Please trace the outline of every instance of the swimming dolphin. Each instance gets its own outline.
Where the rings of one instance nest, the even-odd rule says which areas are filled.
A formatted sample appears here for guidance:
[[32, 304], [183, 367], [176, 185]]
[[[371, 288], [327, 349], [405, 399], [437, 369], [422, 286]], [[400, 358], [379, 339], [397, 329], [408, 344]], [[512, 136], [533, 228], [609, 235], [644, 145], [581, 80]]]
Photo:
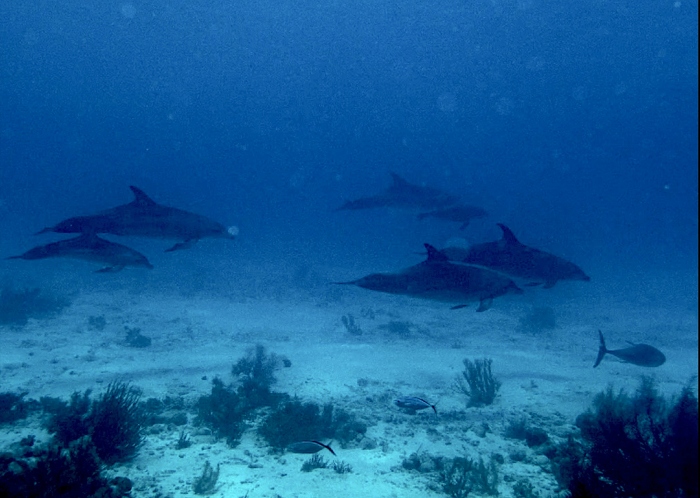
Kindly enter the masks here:
[[599, 329], [599, 338], [600, 342], [598, 355], [594, 365], [594, 368], [600, 364], [606, 354], [610, 354], [619, 358], [624, 362], [631, 363], [639, 366], [650, 367], [657, 367], [665, 363], [666, 359], [665, 355], [660, 351], [654, 347], [646, 344], [637, 344], [631, 343], [630, 347], [614, 350], [607, 349], [602, 332]]
[[482, 218], [488, 216], [488, 212], [478, 206], [464, 205], [456, 205], [458, 206], [449, 207], [419, 214], [417, 219], [421, 220], [427, 217], [430, 217], [446, 221], [459, 222], [461, 223], [460, 230], [467, 228], [471, 220], [477, 218]]
[[104, 273], [121, 271], [125, 266], [141, 267], [152, 269], [153, 267], [144, 255], [126, 246], [103, 239], [93, 233], [86, 233], [73, 238], [35, 247], [20, 255], [9, 257], [5, 259], [18, 259], [33, 260], [57, 257], [70, 258], [106, 264], [108, 266], [96, 271]]
[[408, 209], [435, 209], [444, 207], [457, 203], [458, 198], [436, 188], [411, 184], [396, 173], [391, 172], [392, 180], [392, 185], [379, 194], [350, 201], [341, 206], [336, 210], [354, 210], [384, 207], [390, 207]]
[[123, 236], [138, 236], [182, 240], [170, 248], [166, 252], [187, 248], [202, 238], [210, 237], [234, 239], [238, 233], [237, 227], [226, 227], [206, 217], [179, 209], [158, 204], [136, 186], [130, 186], [135, 198], [131, 203], [108, 209], [94, 215], [73, 217], [62, 221], [54, 226], [45, 228], [38, 233], [54, 232], [61, 233], [106, 233]]
[[509, 293], [521, 294], [523, 291], [510, 279], [496, 272], [476, 266], [451, 263], [442, 253], [429, 244], [424, 244], [428, 255], [425, 261], [396, 273], [383, 273], [371, 274], [357, 280], [337, 283], [339, 284], [352, 285], [371, 290], [438, 301], [459, 303], [450, 309], [458, 309], [466, 306], [465, 302], [476, 300], [480, 303], [476, 311], [481, 312], [490, 308], [494, 298]]
[[497, 224], [503, 232], [503, 237], [497, 241], [478, 244], [465, 249], [461, 248], [446, 248], [442, 251], [448, 260], [483, 266], [512, 276], [530, 280], [535, 284], [544, 283], [544, 288], [550, 288], [560, 280], [569, 280], [590, 281], [590, 277], [585, 274], [577, 265], [562, 258], [538, 249], [527, 246], [519, 242], [511, 230], [501, 223]]

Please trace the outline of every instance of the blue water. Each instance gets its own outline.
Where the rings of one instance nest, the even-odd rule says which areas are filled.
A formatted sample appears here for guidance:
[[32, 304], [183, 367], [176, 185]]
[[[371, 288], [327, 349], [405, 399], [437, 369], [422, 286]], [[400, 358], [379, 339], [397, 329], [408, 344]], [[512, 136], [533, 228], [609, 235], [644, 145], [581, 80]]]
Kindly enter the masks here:
[[[118, 274], [93, 274], [97, 267], [86, 262], [0, 260], [0, 285], [51, 287], [72, 296], [110, 289], [204, 297], [249, 296], [293, 301], [299, 295], [339, 299], [328, 283], [416, 264], [425, 241], [439, 247], [450, 243], [471, 244], [499, 238], [498, 222], [507, 224], [523, 242], [576, 262], [591, 278], [591, 282], [571, 282], [506, 300], [505, 311], [523, 303], [552, 305], [572, 330], [591, 329], [591, 362], [597, 346], [594, 330], [614, 323], [613, 343], [652, 336], [664, 346], [692, 344], [697, 322], [698, 260], [698, 3], [687, 0], [589, 0], [573, 2], [546, 0], [318, 1], [300, 0], [60, 2], [0, 1], [0, 259], [62, 237], [32, 234], [69, 216], [89, 214], [132, 201], [129, 185], [137, 185], [159, 203], [195, 212], [240, 229], [238, 240], [203, 240], [188, 250], [164, 253], [175, 241], [109, 237], [145, 253], [156, 269], [126, 269]], [[334, 211], [346, 201], [375, 194], [389, 187], [393, 171], [412, 183], [443, 189], [491, 213], [460, 231], [457, 224], [416, 218], [417, 213], [396, 209]], [[352, 303], [373, 301], [370, 291], [352, 289]], [[618, 325], [629, 305], [629, 329]], [[675, 370], [671, 356], [666, 372]]]
[[[136, 184], [160, 202], [189, 209], [240, 227], [242, 247], [280, 260], [288, 253], [329, 263], [361, 257], [383, 261], [420, 248], [423, 241], [441, 244], [457, 230], [454, 225], [418, 223], [412, 217], [382, 212], [332, 213], [344, 201], [386, 188], [392, 170], [412, 181], [447, 189], [492, 213], [466, 233], [468, 239], [485, 240], [499, 236], [495, 221], [505, 222], [528, 243], [564, 254], [588, 267], [635, 263], [657, 269], [668, 266], [697, 273], [697, 3], [684, 1], [500, 2], [255, 2], [115, 2], [95, 4], [68, 2], [4, 2], [0, 9], [0, 215], [4, 233], [0, 245], [3, 255], [37, 243], [29, 234], [66, 216], [88, 213], [130, 201], [129, 184]], [[241, 250], [228, 248], [227, 257], [246, 257]]]

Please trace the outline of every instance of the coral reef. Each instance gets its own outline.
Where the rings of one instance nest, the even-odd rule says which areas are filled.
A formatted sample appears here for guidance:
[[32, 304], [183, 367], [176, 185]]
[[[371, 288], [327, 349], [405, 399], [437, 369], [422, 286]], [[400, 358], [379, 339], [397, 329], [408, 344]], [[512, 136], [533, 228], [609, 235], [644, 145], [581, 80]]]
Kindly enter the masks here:
[[39, 288], [29, 289], [14, 289], [9, 286], [4, 286], [0, 291], [0, 326], [6, 325], [17, 327], [25, 326], [30, 318], [41, 319], [53, 317], [58, 314], [65, 308], [70, 305], [70, 301], [65, 297], [54, 296], [44, 293]]
[[652, 379], [644, 376], [635, 394], [631, 396], [622, 390], [616, 393], [611, 386], [595, 397], [592, 408], [577, 418], [583, 441], [572, 438], [559, 447], [554, 459], [554, 472], [562, 487], [567, 488], [573, 497], [594, 496], [624, 497], [683, 496], [698, 496], [697, 470], [698, 464], [698, 401], [690, 387], [686, 387], [670, 405], [658, 392]]
[[37, 403], [34, 401], [25, 401], [24, 398], [27, 393], [18, 394], [10, 392], [2, 392], [0, 395], [0, 424], [12, 423], [13, 422], [27, 417], [29, 413], [37, 408]]
[[142, 429], [143, 425], [143, 413], [139, 403], [141, 394], [139, 390], [127, 383], [117, 381], [109, 384], [106, 391], [101, 395], [99, 399], [93, 402], [87, 420], [90, 431], [90, 435], [98, 455], [102, 461], [109, 465], [130, 460], [136, 455], [139, 447], [143, 441]]
[[339, 474], [351, 473], [352, 471], [352, 466], [349, 464], [343, 461], [335, 461], [331, 466], [334, 472], [338, 473]]
[[366, 432], [367, 426], [349, 413], [341, 409], [334, 409], [333, 405], [328, 403], [321, 407], [317, 404], [309, 402], [304, 404], [296, 398], [279, 405], [268, 415], [257, 431], [273, 449], [281, 450], [295, 442], [309, 440], [333, 439], [344, 445]]
[[53, 433], [55, 438], [59, 444], [65, 446], [78, 439], [89, 434], [90, 430], [87, 420], [87, 416], [90, 406], [90, 398], [91, 390], [87, 390], [83, 393], [74, 392], [71, 396], [69, 404], [59, 398], [45, 397], [39, 398], [45, 412], [51, 414], [46, 423], [46, 428], [49, 433]]
[[341, 320], [347, 332], [352, 335], [358, 335], [356, 336], [362, 335], [363, 332], [360, 326], [355, 323], [354, 317], [352, 314], [342, 315]]
[[225, 438], [228, 445], [233, 447], [237, 445], [245, 428], [244, 418], [246, 410], [239, 395], [230, 387], [225, 386], [222, 380], [217, 377], [212, 380], [211, 394], [200, 397], [198, 403], [198, 414], [195, 420], [195, 424], [210, 426], [217, 438]]
[[74, 498], [94, 497], [115, 498], [128, 495], [131, 489], [131, 483], [127, 478], [119, 477], [108, 480], [101, 475], [101, 462], [97, 455], [94, 445], [89, 437], [83, 437], [64, 447], [60, 445], [52, 444], [45, 448], [30, 448], [22, 455], [15, 456], [8, 453], [0, 454], [0, 496], [7, 498], [36, 498], [53, 497]]
[[207, 462], [206, 460], [204, 468], [200, 477], [196, 479], [193, 485], [193, 490], [196, 495], [210, 495], [216, 492], [216, 486], [218, 479], [220, 470], [220, 466], [218, 463], [215, 471], [208, 460]]
[[271, 387], [277, 380], [273, 372], [282, 366], [291, 366], [291, 362], [285, 358], [272, 353], [268, 354], [264, 346], [258, 344], [232, 366], [232, 375], [237, 379], [239, 384], [237, 391], [248, 411], [259, 407], [268, 406], [278, 401], [278, 397], [271, 392]]
[[506, 438], [524, 440], [529, 447], [539, 446], [545, 443], [549, 440], [549, 437], [543, 429], [532, 426], [524, 416], [515, 420], [511, 420], [505, 430], [504, 435]]
[[135, 456], [142, 441], [143, 424], [144, 420], [142, 409], [139, 403], [140, 391], [127, 383], [117, 381], [109, 384], [105, 392], [96, 400], [90, 401], [90, 390], [80, 393], [72, 393], [70, 404], [50, 398], [41, 398], [45, 410], [54, 413], [47, 423], [47, 430], [55, 435], [56, 439], [63, 447], [84, 436], [89, 436], [97, 454], [104, 463], [109, 465], [130, 460]]
[[326, 460], [321, 456], [317, 454], [315, 454], [302, 463], [301, 472], [310, 472], [316, 469], [323, 468], [328, 468], [328, 464]]
[[477, 462], [467, 457], [458, 457], [447, 462], [439, 473], [438, 480], [444, 492], [454, 498], [465, 498], [473, 491], [483, 494], [494, 495], [498, 494], [497, 486], [499, 481], [499, 476], [498, 467], [496, 461], [492, 458], [488, 465], [480, 458]]
[[231, 446], [236, 446], [246, 426], [245, 419], [252, 416], [252, 412], [260, 407], [275, 406], [288, 398], [287, 394], [271, 392], [271, 386], [276, 380], [273, 372], [281, 366], [290, 366], [291, 362], [285, 358], [272, 354], [268, 354], [262, 345], [257, 345], [232, 366], [232, 373], [237, 382], [227, 386], [220, 378], [213, 379], [211, 394], [200, 397], [198, 404], [198, 415], [195, 422], [212, 428], [217, 436], [226, 438], [227, 443]]
[[142, 334], [140, 328], [132, 327], [125, 326], [126, 336], [125, 343], [130, 347], [142, 348], [150, 346], [152, 342], [151, 338], [146, 336]]
[[489, 405], [492, 404], [496, 396], [501, 384], [493, 375], [491, 370], [492, 360], [487, 358], [482, 359], [478, 359], [473, 362], [467, 358], [463, 360], [465, 369], [457, 380], [457, 387], [461, 392], [469, 397], [468, 407]]

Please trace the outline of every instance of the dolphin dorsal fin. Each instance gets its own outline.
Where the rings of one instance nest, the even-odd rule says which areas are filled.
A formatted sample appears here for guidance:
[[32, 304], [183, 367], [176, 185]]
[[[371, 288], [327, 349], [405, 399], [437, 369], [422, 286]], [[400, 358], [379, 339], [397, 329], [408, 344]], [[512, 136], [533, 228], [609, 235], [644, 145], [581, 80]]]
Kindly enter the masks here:
[[137, 187], [131, 185], [130, 188], [134, 194], [135, 198], [133, 202], [138, 205], [145, 206], [154, 205], [156, 204], [147, 194]]
[[427, 251], [427, 261], [431, 262], [442, 261], [448, 261], [448, 257], [444, 253], [433, 246], [425, 242], [424, 246]]
[[390, 173], [392, 177], [392, 187], [396, 188], [397, 187], [404, 187], [408, 182], [403, 178], [397, 174], [393, 172], [390, 172]]
[[503, 239], [501, 239], [507, 243], [505, 244], [512, 245], [510, 244], [517, 245], [521, 245], [521, 244], [510, 229], [503, 224], [499, 223], [497, 224], [503, 232]]

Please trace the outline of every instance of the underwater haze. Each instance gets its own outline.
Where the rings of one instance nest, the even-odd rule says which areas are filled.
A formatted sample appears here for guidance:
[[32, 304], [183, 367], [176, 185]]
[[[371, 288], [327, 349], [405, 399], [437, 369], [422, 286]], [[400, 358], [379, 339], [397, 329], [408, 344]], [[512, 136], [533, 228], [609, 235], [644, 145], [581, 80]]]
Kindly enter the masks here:
[[[256, 343], [286, 354], [302, 373], [279, 387], [304, 395], [347, 399], [346, 387], [367, 376], [378, 391], [442, 400], [437, 410], [465, 411], [448, 387], [455, 372], [442, 355], [494, 356], [494, 370], [511, 360], [497, 354], [533, 355], [504, 377], [504, 385], [538, 365], [551, 370], [541, 378], [565, 392], [527, 410], [560, 410], [570, 425], [600, 389], [615, 380], [633, 390], [644, 368], [606, 358], [591, 379], [601, 328], [612, 350], [626, 341], [650, 343], [666, 352], [667, 363], [655, 369], [663, 393], [674, 393], [697, 372], [698, 221], [698, 4], [689, 0], [416, 0], [56, 1], [0, 2], [0, 289], [42, 289], [68, 297], [72, 305], [57, 318], [30, 320], [22, 331], [0, 327], [0, 337], [17, 346], [2, 366], [19, 365], [0, 389], [59, 396], [114, 380], [106, 372], [147, 383], [149, 396], [173, 395], [174, 382], [163, 369], [152, 375], [153, 360], [123, 349], [123, 328], [137, 326], [153, 339], [154, 357], [179, 365], [194, 381], [188, 392], [200, 394], [210, 387], [198, 378], [230, 375], [230, 363]], [[475, 313], [476, 303], [454, 311], [442, 301], [335, 285], [378, 272], [399, 272], [426, 259], [424, 245], [469, 247], [502, 238], [498, 222], [510, 228], [521, 243], [577, 264], [591, 281], [517, 282], [525, 294], [496, 297], [491, 310]], [[152, 265], [100, 273], [93, 262], [73, 259], [5, 260], [40, 245], [65, 239], [65, 234], [34, 234], [69, 217], [93, 214], [132, 202], [136, 185], [156, 203], [198, 214], [239, 231], [235, 240], [200, 237], [167, 240], [114, 231], [104, 237], [145, 255]], [[417, 215], [433, 209], [406, 208], [394, 200], [369, 209], [338, 209], [347, 202], [381, 195], [391, 188], [394, 173], [411, 185], [440, 191], [488, 212], [461, 229], [458, 222]], [[107, 344], [102, 362], [65, 366], [84, 375], [56, 381], [55, 371], [35, 369], [31, 361], [78, 358]], [[521, 331], [531, 309], [554, 312], [557, 326], [544, 337]], [[103, 316], [114, 338], [74, 334], [89, 318]], [[396, 337], [386, 338], [394, 320], [409, 324], [410, 337], [398, 340], [405, 352], [384, 357]], [[226, 359], [192, 352], [220, 340]], [[45, 345], [46, 357], [26, 358], [27, 339]], [[167, 339], [184, 326], [197, 331], [188, 344]], [[414, 485], [408, 476], [406, 486], [376, 488], [382, 497]], [[296, 497], [328, 492], [328, 488], [306, 489], [301, 481]], [[317, 338], [342, 350], [307, 349]], [[355, 337], [346, 317], [354, 317], [365, 334]], [[179, 241], [192, 247], [163, 252]], [[361, 474], [364, 450], [353, 464]], [[476, 333], [474, 342], [460, 334], [466, 329]], [[381, 365], [396, 365], [395, 371], [374, 371]]]

